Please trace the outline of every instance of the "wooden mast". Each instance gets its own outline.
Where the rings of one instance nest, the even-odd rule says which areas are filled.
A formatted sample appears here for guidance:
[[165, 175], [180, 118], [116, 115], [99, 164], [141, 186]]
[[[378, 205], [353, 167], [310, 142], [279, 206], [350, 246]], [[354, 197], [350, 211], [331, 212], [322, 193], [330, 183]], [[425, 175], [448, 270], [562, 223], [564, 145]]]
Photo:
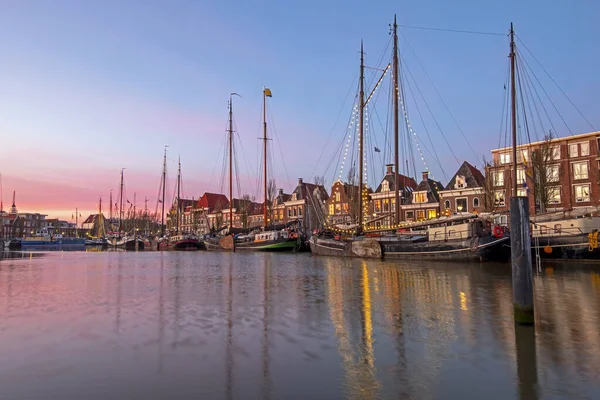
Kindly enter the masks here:
[[512, 139], [513, 173], [512, 177], [513, 181], [513, 197], [517, 197], [518, 192], [517, 169], [517, 136], [516, 113], [516, 80], [515, 78], [516, 60], [513, 24], [511, 22], [510, 35], [510, 41], [511, 83], [511, 108], [512, 130]]
[[165, 201], [166, 179], [166, 150], [168, 146], [169, 145], [165, 145], [164, 152], [163, 170], [162, 183], [162, 199], [161, 226], [161, 237], [164, 236], [164, 211]]
[[121, 174], [120, 189], [120, 196], [119, 217], [119, 237], [120, 235], [122, 226], [123, 214], [123, 196], [124, 176], [124, 169], [126, 168], [122, 168]]
[[233, 165], [232, 161], [233, 157], [233, 138], [232, 115], [232, 94], [230, 94], [229, 107], [229, 160], [229, 211], [230, 233], [233, 226], [233, 211], [232, 213], [233, 205], [233, 194], [232, 175]]
[[181, 171], [181, 167], [180, 158], [179, 156], [178, 163], [178, 168], [177, 189], [177, 193], [176, 208], [177, 206], [176, 213], [176, 219], [177, 217], [176, 226], [176, 234], [179, 234], [180, 212], [180, 193]]
[[359, 126], [359, 200], [358, 223], [361, 227], [363, 223], [363, 164], [363, 156], [364, 148], [363, 150], [364, 114], [364, 60], [363, 43], [361, 39], [361, 48], [360, 52], [361, 56], [360, 63], [360, 78], [359, 83], [360, 87], [359, 100], [360, 109]]
[[398, 49], [398, 43], [397, 28], [396, 15], [394, 16], [393, 33], [393, 77], [394, 95], [393, 99], [394, 115], [394, 178], [395, 212], [394, 224], [397, 225], [400, 223], [400, 207], [399, 184], [399, 123], [398, 119], [399, 107], [398, 108], [399, 96]]
[[264, 168], [264, 208], [263, 212], [264, 224], [265, 229], [268, 226], [267, 217], [268, 197], [267, 192], [267, 139], [267, 133], [266, 110], [266, 97], [272, 97], [270, 89], [264, 87], [263, 94], [263, 125], [264, 129], [263, 136]]

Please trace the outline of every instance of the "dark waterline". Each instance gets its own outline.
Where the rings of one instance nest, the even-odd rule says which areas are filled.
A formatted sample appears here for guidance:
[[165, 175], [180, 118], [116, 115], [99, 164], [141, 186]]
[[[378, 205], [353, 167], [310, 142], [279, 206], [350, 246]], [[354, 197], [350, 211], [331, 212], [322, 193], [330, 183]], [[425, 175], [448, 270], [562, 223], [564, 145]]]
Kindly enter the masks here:
[[438, 399], [521, 399], [600, 398], [600, 265], [548, 264], [535, 274], [536, 328], [514, 327], [512, 319], [512, 297], [509, 265], [413, 264], [315, 257], [307, 254], [177, 252], [119, 253], [63, 253], [47, 253], [43, 257], [5, 258], [0, 261], [0, 399], [129, 399], [133, 398], [274, 399]]

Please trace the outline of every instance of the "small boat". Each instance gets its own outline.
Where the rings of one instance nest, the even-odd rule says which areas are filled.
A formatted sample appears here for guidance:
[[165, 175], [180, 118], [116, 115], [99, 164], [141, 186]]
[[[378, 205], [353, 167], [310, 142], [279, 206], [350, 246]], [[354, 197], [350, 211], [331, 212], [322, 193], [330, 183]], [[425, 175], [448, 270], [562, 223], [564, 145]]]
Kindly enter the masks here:
[[533, 255], [545, 259], [600, 259], [600, 250], [598, 244], [600, 225], [600, 216], [591, 216], [596, 212], [595, 208], [589, 207], [593, 210], [575, 210], [568, 212], [562, 212], [536, 215], [531, 217], [532, 224], [531, 229], [532, 241], [531, 246]]
[[158, 242], [158, 250], [201, 250], [205, 248], [204, 244], [195, 234], [179, 234], [171, 236], [164, 238]]
[[281, 230], [279, 231], [266, 231], [254, 234], [246, 235], [240, 235], [234, 238], [234, 247], [236, 251], [252, 250], [255, 251], [296, 251], [299, 246], [298, 238], [294, 235], [290, 235], [286, 230]]
[[145, 250], [145, 243], [143, 239], [139, 237], [131, 237], [125, 236], [114, 240], [113, 247], [121, 248], [127, 250]]

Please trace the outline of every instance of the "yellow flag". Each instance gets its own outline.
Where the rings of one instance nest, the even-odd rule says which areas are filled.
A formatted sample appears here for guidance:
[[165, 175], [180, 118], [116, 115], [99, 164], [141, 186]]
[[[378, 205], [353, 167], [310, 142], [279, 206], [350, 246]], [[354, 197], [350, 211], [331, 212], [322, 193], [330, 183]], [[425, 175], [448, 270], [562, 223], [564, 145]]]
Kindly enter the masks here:
[[264, 92], [265, 96], [270, 97], [272, 97], [272, 94], [270, 89], [266, 88], [265, 87]]

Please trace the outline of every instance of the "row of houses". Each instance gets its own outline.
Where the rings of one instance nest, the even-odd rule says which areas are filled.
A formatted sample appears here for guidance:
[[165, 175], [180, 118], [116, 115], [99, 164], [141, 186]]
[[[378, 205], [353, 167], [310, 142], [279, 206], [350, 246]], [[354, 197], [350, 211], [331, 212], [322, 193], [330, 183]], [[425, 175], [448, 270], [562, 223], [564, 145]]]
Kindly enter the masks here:
[[[375, 190], [367, 189], [368, 206], [366, 220], [371, 228], [390, 227], [394, 225], [396, 209], [395, 190], [398, 184], [401, 222], [420, 221], [460, 213], [503, 212], [508, 211], [508, 200], [511, 196], [514, 179], [518, 179], [518, 196], [529, 196], [530, 214], [557, 211], [600, 205], [600, 131], [564, 138], [553, 138], [517, 147], [517, 170], [515, 174], [512, 162], [512, 148], [492, 149], [492, 159], [481, 171], [465, 160], [446, 185], [430, 176], [430, 172], [423, 172], [419, 183], [413, 178], [395, 172], [392, 165], [387, 165], [384, 177]], [[329, 191], [322, 185], [307, 183], [300, 178], [296, 187], [289, 195], [281, 189], [270, 196], [267, 206], [267, 224], [276, 224], [300, 220], [305, 228], [313, 230], [326, 224], [332, 225], [350, 224], [357, 219], [359, 187], [340, 180], [333, 183]], [[198, 201], [181, 199], [180, 229], [203, 234], [230, 224], [229, 217], [229, 200], [223, 194], [205, 193]], [[249, 199], [233, 199], [233, 228], [264, 226], [264, 213], [263, 204]], [[176, 208], [172, 208], [169, 215], [172, 222]]]
[[46, 230], [51, 234], [61, 234], [64, 236], [76, 236], [77, 232], [76, 224], [55, 218], [47, 218], [47, 215], [39, 213], [19, 213], [14, 203], [8, 213], [0, 209], [0, 239], [17, 237], [21, 237], [34, 234], [42, 229]]

